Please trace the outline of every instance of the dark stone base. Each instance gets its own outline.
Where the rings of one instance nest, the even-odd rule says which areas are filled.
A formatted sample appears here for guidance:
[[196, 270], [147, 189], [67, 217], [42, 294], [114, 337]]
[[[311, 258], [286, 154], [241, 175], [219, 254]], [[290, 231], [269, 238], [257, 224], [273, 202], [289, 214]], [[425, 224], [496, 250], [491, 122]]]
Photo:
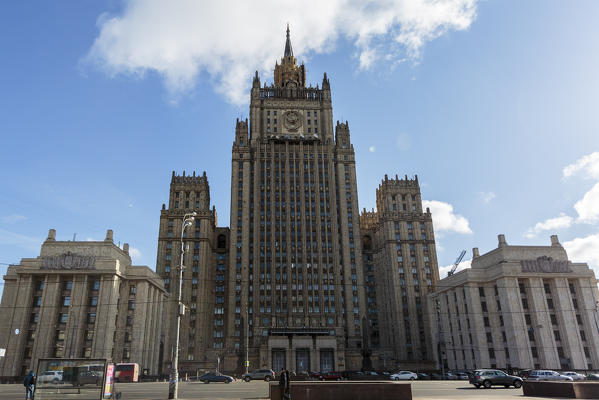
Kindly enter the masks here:
[[[296, 400], [345, 400], [349, 399], [356, 400], [369, 400], [373, 399], [382, 400], [412, 400], [411, 385], [408, 383], [402, 383], [387, 381], [341, 381], [339, 382], [292, 382], [290, 386], [291, 392], [291, 399]], [[271, 382], [269, 386], [269, 398], [272, 400], [280, 400], [281, 398], [278, 382]]]
[[584, 399], [599, 399], [599, 382], [535, 382], [525, 381], [523, 384], [523, 394], [526, 396], [537, 396], [563, 398]]

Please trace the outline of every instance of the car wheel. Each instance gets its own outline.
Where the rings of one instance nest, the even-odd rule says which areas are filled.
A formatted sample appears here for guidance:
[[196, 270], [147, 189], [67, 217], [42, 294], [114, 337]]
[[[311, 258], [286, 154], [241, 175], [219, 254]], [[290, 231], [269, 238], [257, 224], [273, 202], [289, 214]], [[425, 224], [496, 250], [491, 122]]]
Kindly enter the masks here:
[[487, 389], [491, 388], [492, 384], [491, 381], [487, 380], [486, 379], [483, 383], [483, 386]]
[[341, 381], [343, 379], [339, 377], [338, 379], [337, 377], [337, 381]]
[[413, 377], [411, 377], [410, 380], [413, 381], [416, 379]]
[[245, 377], [244, 380], [246, 382], [250, 382], [251, 378], [250, 380], [250, 377]]
[[479, 384], [474, 384], [474, 386], [478, 389], [479, 389], [481, 385]]
[[513, 386], [518, 389], [519, 388], [522, 386], [522, 382], [518, 380], [516, 380], [515, 382], [514, 380]]
[[228, 379], [224, 381], [226, 384], [229, 384], [230, 382]]
[[509, 389], [510, 385], [505, 385], [503, 386], [507, 389]]
[[267, 382], [270, 382], [271, 378], [270, 376], [267, 376], [263, 379]]
[[208, 384], [211, 382], [208, 380], [204, 380], [203, 382], [204, 384]]

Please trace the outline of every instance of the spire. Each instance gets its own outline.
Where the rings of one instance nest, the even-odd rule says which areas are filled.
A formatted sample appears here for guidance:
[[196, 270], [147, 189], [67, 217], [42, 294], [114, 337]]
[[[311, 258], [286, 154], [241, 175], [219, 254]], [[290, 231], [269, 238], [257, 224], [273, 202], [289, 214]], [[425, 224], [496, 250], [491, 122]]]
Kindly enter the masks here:
[[293, 56], [293, 52], [290, 39], [290, 33], [289, 24], [287, 24], [286, 37], [286, 42], [285, 46], [284, 57]]

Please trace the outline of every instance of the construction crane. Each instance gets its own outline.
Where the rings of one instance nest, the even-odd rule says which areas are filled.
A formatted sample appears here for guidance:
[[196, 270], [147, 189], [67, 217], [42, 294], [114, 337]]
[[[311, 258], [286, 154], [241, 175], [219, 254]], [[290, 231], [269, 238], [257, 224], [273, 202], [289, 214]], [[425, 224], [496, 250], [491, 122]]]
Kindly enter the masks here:
[[466, 250], [462, 250], [462, 251], [456, 260], [450, 271], [449, 270], [447, 276], [450, 276], [454, 274], [459, 264], [462, 260], [466, 253]]

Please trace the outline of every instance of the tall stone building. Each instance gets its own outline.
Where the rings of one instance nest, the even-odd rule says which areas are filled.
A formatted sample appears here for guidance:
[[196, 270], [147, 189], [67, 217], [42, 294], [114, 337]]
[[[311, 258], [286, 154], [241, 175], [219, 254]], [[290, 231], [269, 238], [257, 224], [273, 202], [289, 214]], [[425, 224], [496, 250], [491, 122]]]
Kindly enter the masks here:
[[167, 296], [160, 277], [147, 267], [131, 265], [128, 243], [121, 248], [113, 243], [113, 231], [108, 230], [104, 241], [56, 241], [56, 231], [51, 229], [47, 238], [42, 245], [39, 257], [22, 259], [18, 265], [10, 265], [4, 278], [5, 285], [0, 306], [0, 348], [6, 349], [6, 354], [0, 358], [0, 376], [9, 379], [25, 375], [27, 369], [36, 369], [39, 358], [104, 358], [117, 362], [134, 362], [139, 364], [140, 373], [158, 374], [161, 365], [160, 335], [163, 330], [163, 308]]
[[[247, 358], [250, 369], [266, 367], [278, 370], [283, 367], [299, 372], [310, 370], [353, 370], [382, 367], [403, 360], [417, 361], [431, 356], [430, 346], [426, 347], [426, 323], [422, 318], [422, 301], [438, 279], [431, 214], [423, 211], [417, 181], [391, 181], [386, 179], [377, 192], [377, 213], [372, 213], [366, 237], [360, 229], [354, 149], [348, 122], [333, 121], [330, 81], [325, 73], [319, 86], [307, 86], [305, 65], [297, 65], [288, 29], [283, 56], [275, 65], [272, 85], [262, 84], [257, 72], [251, 88], [249, 120], [237, 120], [232, 151], [230, 229], [216, 227], [216, 212], [209, 208], [209, 189], [206, 176], [173, 176], [168, 209], [165, 205], [161, 214], [157, 267], [172, 295], [176, 296], [177, 265], [180, 254], [181, 224], [185, 214], [197, 212], [195, 226], [186, 229], [184, 239], [193, 249], [185, 259], [183, 301], [189, 310], [183, 320], [181, 334], [181, 371], [194, 373], [198, 369], [215, 368], [219, 360], [221, 370], [242, 372]], [[169, 366], [175, 340], [165, 331], [165, 367]], [[406, 261], [406, 276], [398, 273], [398, 245]], [[166, 320], [174, 325], [175, 305], [171, 304]], [[396, 237], [394, 224], [401, 224], [402, 238]], [[387, 305], [386, 295], [398, 304]], [[363, 253], [362, 242], [368, 241], [368, 249]], [[406, 305], [410, 311], [397, 317]]]
[[[229, 228], [217, 228], [217, 217], [215, 208], [210, 209], [210, 199], [209, 184], [205, 172], [200, 176], [183, 174], [179, 176], [173, 172], [170, 186], [169, 203], [162, 206], [159, 230], [156, 271], [163, 278], [165, 289], [171, 293], [171, 300], [165, 308], [164, 319], [166, 323], [164, 331], [161, 337], [163, 345], [163, 361], [161, 372], [168, 373], [175, 348], [174, 328], [177, 314], [177, 296], [182, 249], [185, 249], [182, 291], [182, 302], [187, 308], [181, 320], [180, 343], [180, 368], [184, 371], [193, 371], [212, 368], [217, 356], [215, 352], [223, 348], [224, 334], [220, 333], [225, 327], [224, 311], [227, 286], [226, 280]], [[183, 230], [183, 216], [195, 213], [193, 224]]]
[[377, 211], [368, 212], [364, 210], [361, 216], [361, 222], [365, 272], [365, 290], [367, 298], [371, 350], [378, 356], [380, 366], [397, 365], [420, 367], [432, 367], [432, 352], [430, 336], [430, 322], [426, 310], [427, 295], [435, 291], [439, 278], [432, 217], [429, 209], [423, 210], [418, 178], [389, 179], [386, 175], [376, 192]]
[[551, 246], [528, 246], [508, 245], [504, 235], [499, 235], [498, 247], [483, 255], [475, 247], [471, 267], [441, 280], [438, 291], [430, 296], [428, 313], [438, 316], [433, 319], [432, 334], [433, 349], [438, 366], [453, 369], [499, 368], [510, 370], [514, 369], [591, 370], [599, 368], [599, 319], [597, 279], [586, 263], [572, 263], [556, 235], [551, 236]]

